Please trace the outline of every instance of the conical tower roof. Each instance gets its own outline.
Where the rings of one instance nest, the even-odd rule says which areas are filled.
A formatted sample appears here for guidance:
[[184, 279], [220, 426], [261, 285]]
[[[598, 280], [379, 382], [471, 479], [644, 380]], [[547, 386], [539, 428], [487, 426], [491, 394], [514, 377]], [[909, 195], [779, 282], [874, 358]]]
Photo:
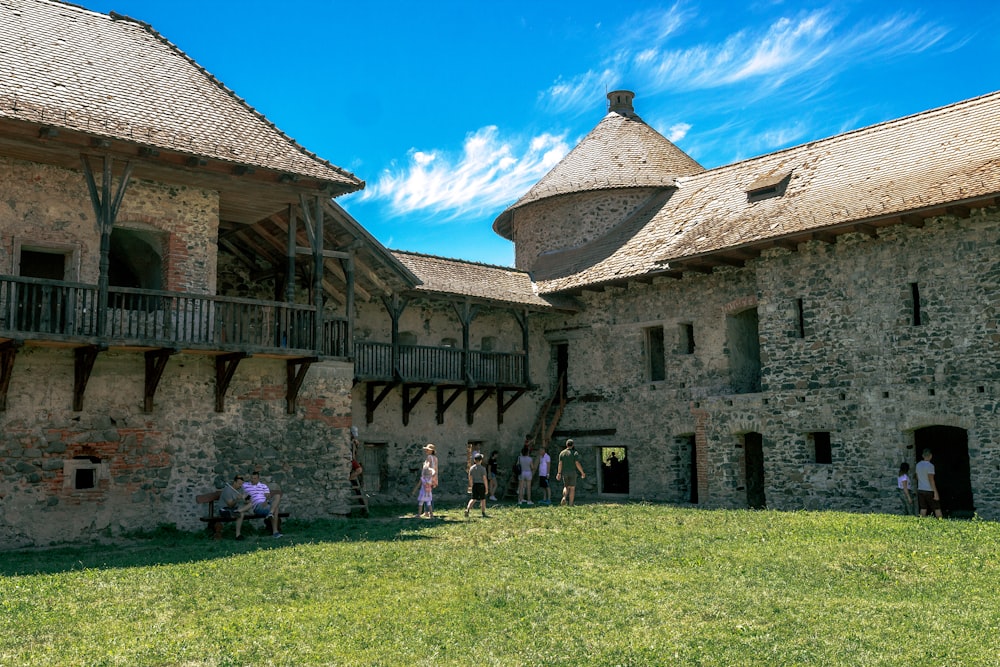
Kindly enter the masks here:
[[494, 231], [505, 238], [512, 239], [511, 223], [513, 211], [534, 202], [553, 197], [587, 191], [624, 188], [671, 187], [677, 177], [693, 175], [706, 170], [674, 144], [644, 122], [634, 111], [632, 103], [635, 94], [630, 91], [614, 91], [608, 94], [609, 112], [585, 138], [521, 198], [497, 217], [493, 224]]

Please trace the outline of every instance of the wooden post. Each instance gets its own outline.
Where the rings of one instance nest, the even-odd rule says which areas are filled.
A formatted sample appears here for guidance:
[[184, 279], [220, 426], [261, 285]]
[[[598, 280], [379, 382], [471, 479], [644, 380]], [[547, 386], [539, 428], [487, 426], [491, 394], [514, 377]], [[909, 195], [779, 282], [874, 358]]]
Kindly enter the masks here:
[[323, 248], [324, 244], [323, 219], [323, 197], [316, 195], [315, 200], [314, 258], [313, 293], [314, 306], [316, 311], [314, 342], [313, 349], [321, 353], [324, 334], [324, 300], [323, 285], [324, 261]]
[[112, 174], [112, 158], [107, 155], [103, 156], [103, 171], [101, 189], [99, 194], [87, 155], [81, 155], [83, 168], [97, 222], [98, 230], [100, 234], [100, 254], [98, 284], [97, 313], [96, 320], [98, 337], [106, 336], [109, 278], [110, 236], [125, 192], [129, 182], [133, 166], [131, 162], [126, 162], [118, 189], [113, 200], [111, 198]]

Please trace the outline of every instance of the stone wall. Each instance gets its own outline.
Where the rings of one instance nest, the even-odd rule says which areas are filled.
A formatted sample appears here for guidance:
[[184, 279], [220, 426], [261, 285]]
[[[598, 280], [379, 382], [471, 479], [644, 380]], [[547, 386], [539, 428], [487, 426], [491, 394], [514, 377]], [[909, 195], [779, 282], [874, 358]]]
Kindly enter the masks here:
[[536, 258], [543, 253], [576, 247], [601, 237], [647, 202], [652, 195], [660, 190], [654, 188], [635, 188], [627, 190], [600, 190], [577, 193], [546, 199], [530, 204], [513, 212], [513, 233], [515, 244], [515, 265], [521, 270], [532, 271]]
[[[310, 518], [348, 513], [348, 493], [351, 364], [332, 362], [312, 364], [301, 389], [296, 415], [286, 415], [284, 362], [250, 358], [240, 363], [227, 394], [224, 413], [214, 413], [214, 364], [211, 356], [177, 354], [170, 359], [156, 394], [153, 412], [143, 413], [144, 358], [140, 353], [108, 352], [99, 354], [85, 395], [83, 412], [72, 412], [73, 354], [69, 351], [27, 347], [17, 355], [6, 410], [0, 414], [0, 549], [108, 536], [167, 523], [194, 531], [204, 526], [198, 519], [205, 509], [195, 504], [195, 495], [223, 486], [233, 475], [259, 469], [265, 481], [285, 491], [284, 504], [295, 517]], [[92, 488], [76, 488], [75, 467], [95, 465]]]
[[[73, 255], [75, 264], [68, 279], [94, 284], [98, 281], [100, 254], [100, 236], [83, 172], [13, 160], [0, 157], [0, 180], [4, 185], [5, 202], [0, 208], [0, 273], [14, 273], [18, 247], [49, 248]], [[128, 185], [116, 222], [116, 227], [150, 232], [160, 239], [164, 268], [164, 289], [202, 293], [214, 293], [216, 277], [216, 243], [218, 224], [218, 194], [212, 191], [182, 186], [160, 184], [136, 179]]]
[[[463, 390], [446, 411], [443, 425], [437, 423], [437, 397], [433, 387], [417, 402], [410, 414], [408, 424], [403, 425], [402, 388], [395, 387], [374, 412], [374, 422], [366, 424], [365, 385], [361, 383], [353, 389], [353, 415], [364, 448], [380, 450], [382, 470], [365, 469], [366, 486], [371, 490], [382, 487], [372, 498], [375, 503], [416, 502], [413, 490], [423, 460], [422, 447], [429, 442], [436, 444], [440, 469], [436, 498], [444, 502], [463, 502], [466, 498], [468, 455], [472, 446], [488, 455], [494, 449], [500, 453], [502, 466], [510, 465], [534, 422], [538, 408], [549, 395], [549, 348], [542, 334], [542, 315], [529, 315], [530, 347], [529, 354], [531, 379], [539, 386], [514, 401], [504, 415], [502, 424], [497, 424], [497, 396], [488, 397], [475, 413], [473, 424], [468, 424], [466, 417], [467, 396]], [[419, 300], [407, 307], [401, 319], [400, 330], [414, 332], [417, 345], [440, 345], [444, 339], [455, 339], [461, 346], [462, 328], [450, 303]], [[482, 350], [484, 338], [493, 338], [493, 352], [519, 352], [522, 347], [522, 331], [511, 314], [500, 309], [484, 309], [473, 321], [470, 329], [470, 349]], [[358, 304], [358, 339], [385, 342], [390, 342], [390, 320], [384, 308], [377, 304]], [[506, 393], [503, 401], [511, 401], [512, 394]]]
[[[584, 293], [585, 309], [579, 316], [553, 318], [546, 324], [548, 340], [568, 343], [571, 403], [559, 430], [574, 435], [589, 473], [596, 471], [598, 447], [623, 446], [629, 450], [632, 497], [678, 502], [690, 500], [690, 442], [693, 435], [697, 450], [699, 504], [710, 508], [747, 506], [744, 435], [762, 434], [766, 506], [781, 509], [842, 509], [856, 511], [897, 511], [895, 479], [900, 461], [916, 462], [915, 431], [938, 424], [966, 430], [975, 510], [982, 516], [1000, 519], [1000, 418], [998, 414], [998, 354], [1000, 350], [1000, 210], [974, 210], [970, 218], [933, 218], [922, 228], [899, 226], [880, 230], [876, 238], [851, 234], [831, 244], [811, 241], [794, 252], [773, 249], [743, 268], [719, 268], [710, 275], [685, 274], [684, 279], [656, 279], [652, 284]], [[736, 390], [731, 332], [727, 335], [727, 317], [753, 308], [757, 309], [761, 390], [743, 394]], [[663, 326], [665, 380], [650, 381], [647, 329]], [[817, 463], [810, 433], [829, 432], [832, 462]], [[696, 339], [692, 355], [678, 349], [686, 324]], [[580, 490], [596, 494], [598, 478], [590, 475]], [[914, 293], [918, 295], [920, 324], [914, 324]]]

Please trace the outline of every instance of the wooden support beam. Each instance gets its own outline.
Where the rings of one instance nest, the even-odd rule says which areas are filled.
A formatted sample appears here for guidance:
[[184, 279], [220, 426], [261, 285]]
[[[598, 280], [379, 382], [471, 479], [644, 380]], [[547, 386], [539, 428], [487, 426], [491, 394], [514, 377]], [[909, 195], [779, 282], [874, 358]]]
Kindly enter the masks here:
[[511, 396], [509, 400], [505, 401], [504, 396], [505, 389], [501, 388], [497, 388], [497, 422], [498, 426], [502, 425], [504, 413], [526, 392], [526, 389], [515, 389], [513, 396]]
[[877, 228], [871, 224], [860, 223], [854, 226], [854, 231], [861, 233], [873, 238], [877, 237]]
[[444, 386], [436, 386], [437, 402], [436, 415], [438, 425], [444, 424], [444, 417], [447, 410], [462, 393], [465, 387], [460, 387], [452, 388], [452, 393], [448, 396], [445, 395], [449, 388]]
[[[397, 384], [397, 382], [384, 383], [374, 382], [368, 382], [366, 385], [366, 401], [365, 405], [366, 415], [366, 424], [371, 424], [374, 420], [374, 412]], [[375, 388], [379, 386], [383, 388], [376, 397], [375, 393]]]
[[178, 352], [178, 349], [165, 349], [152, 350], [145, 352], [145, 372], [144, 395], [143, 412], [148, 413], [152, 412], [155, 393], [169, 357]]
[[[430, 388], [430, 385], [418, 385], [404, 384], [402, 391], [402, 405], [403, 409], [402, 420], [403, 426], [408, 425], [410, 413]], [[417, 394], [411, 398], [410, 390], [417, 387]]]
[[240, 352], [216, 356], [215, 360], [216, 370], [215, 403], [215, 412], [224, 412], [224, 398], [239, 362], [248, 357], [247, 353]]
[[468, 425], [473, 425], [475, 413], [483, 403], [495, 393], [495, 389], [491, 387], [482, 390], [483, 394], [477, 399], [475, 396], [477, 389], [473, 388], [467, 389], [467, 405], [466, 416]]
[[[324, 258], [337, 259], [346, 259], [350, 256], [346, 252], [331, 250], [324, 250], [320, 253]], [[296, 254], [313, 255], [314, 251], [310, 248], [301, 246], [296, 246], [295, 250]]]
[[96, 346], [86, 346], [74, 349], [74, 380], [73, 403], [73, 412], [83, 411], [83, 397], [95, 362], [100, 349]]
[[311, 364], [318, 361], [319, 357], [306, 357], [308, 358], [291, 359], [286, 362], [286, 374], [287, 378], [286, 397], [286, 414], [295, 414], [297, 396], [303, 382], [305, 376]]
[[9, 386], [17, 350], [23, 345], [23, 341], [17, 341], [11, 340], [0, 345], [0, 411], [5, 411], [7, 407], [7, 401]]

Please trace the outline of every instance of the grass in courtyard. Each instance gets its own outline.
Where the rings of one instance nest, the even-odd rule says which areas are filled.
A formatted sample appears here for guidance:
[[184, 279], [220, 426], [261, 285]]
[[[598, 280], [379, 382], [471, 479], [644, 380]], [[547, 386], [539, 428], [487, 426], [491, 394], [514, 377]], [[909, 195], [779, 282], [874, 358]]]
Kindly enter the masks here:
[[251, 535], [247, 541], [210, 541], [205, 535], [160, 529], [118, 544], [0, 553], [0, 665], [576, 665], [1000, 665], [1000, 523], [825, 512], [713, 511], [640, 504], [618, 505], [586, 504], [575, 507], [495, 508], [488, 519], [464, 519], [461, 509], [446, 509], [434, 521], [409, 518], [401, 508], [377, 511], [372, 518], [287, 523], [283, 540]]

